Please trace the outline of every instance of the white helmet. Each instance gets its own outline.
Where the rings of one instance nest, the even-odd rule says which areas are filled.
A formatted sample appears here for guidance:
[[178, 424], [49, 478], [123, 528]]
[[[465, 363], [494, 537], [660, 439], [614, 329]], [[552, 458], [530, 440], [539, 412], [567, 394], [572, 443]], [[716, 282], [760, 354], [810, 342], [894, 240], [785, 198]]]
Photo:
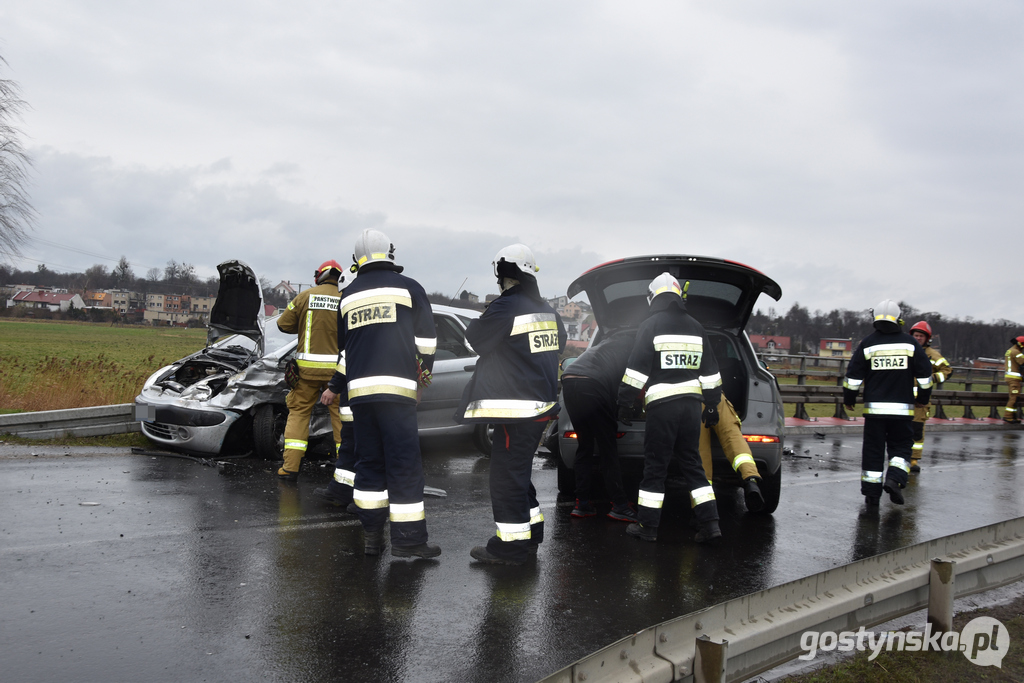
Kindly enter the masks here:
[[879, 303], [872, 311], [874, 327], [880, 331], [887, 332], [893, 332], [898, 331], [899, 327], [902, 323], [900, 319], [901, 311], [897, 303], [890, 299], [886, 299]]
[[492, 265], [495, 277], [500, 279], [504, 277], [518, 278], [517, 274], [509, 273], [504, 267], [499, 274], [499, 266], [502, 262], [514, 266], [520, 273], [533, 277], [535, 273], [540, 271], [530, 247], [522, 244], [513, 244], [502, 249], [495, 255]]
[[648, 287], [648, 293], [647, 298], [649, 306], [654, 298], [663, 293], [671, 293], [683, 299], [683, 289], [675, 278], [670, 273], [665, 272], [652, 280]]
[[356, 240], [354, 249], [353, 258], [354, 263], [353, 272], [370, 263], [381, 262], [394, 262], [395, 258], [394, 253], [395, 247], [388, 237], [380, 231], [366, 228]]

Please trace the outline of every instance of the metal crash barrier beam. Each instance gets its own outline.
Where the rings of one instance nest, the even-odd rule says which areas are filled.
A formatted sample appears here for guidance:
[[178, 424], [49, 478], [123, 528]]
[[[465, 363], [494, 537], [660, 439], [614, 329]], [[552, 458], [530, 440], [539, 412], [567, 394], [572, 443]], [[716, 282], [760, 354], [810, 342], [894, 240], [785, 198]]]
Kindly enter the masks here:
[[711, 680], [742, 681], [802, 655], [801, 636], [805, 631], [855, 631], [862, 626], [868, 628], [928, 607], [932, 624], [951, 623], [951, 600], [1024, 580], [1024, 517], [929, 541], [859, 561], [720, 604], [653, 626], [604, 648], [543, 679], [541, 683], [585, 683], [626, 682], [661, 683]]
[[18, 413], [0, 415], [0, 434], [10, 434], [27, 438], [42, 439], [58, 438], [64, 436], [96, 436], [136, 432], [140, 431], [140, 424], [135, 421], [134, 404], [118, 404], [112, 405], [59, 410]]

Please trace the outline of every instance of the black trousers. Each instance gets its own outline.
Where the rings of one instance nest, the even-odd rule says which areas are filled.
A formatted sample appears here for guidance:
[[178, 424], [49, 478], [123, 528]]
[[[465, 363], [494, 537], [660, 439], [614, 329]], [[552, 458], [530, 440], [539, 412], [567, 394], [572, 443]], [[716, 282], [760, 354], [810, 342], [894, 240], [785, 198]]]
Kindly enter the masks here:
[[614, 505], [628, 502], [622, 483], [620, 466], [617, 453], [617, 421], [615, 397], [598, 381], [583, 377], [567, 377], [562, 381], [564, 404], [577, 435], [577, 449], [574, 467], [577, 499], [590, 500], [593, 473], [596, 464], [599, 468], [608, 493]]
[[342, 421], [341, 443], [337, 453], [334, 478], [328, 485], [329, 492], [344, 503], [351, 503], [352, 499], [356, 460], [354, 430], [354, 421]]
[[391, 542], [394, 547], [411, 546], [426, 542], [427, 536], [423, 500], [424, 479], [418, 435], [415, 404], [381, 401], [352, 405], [355, 428], [356, 461], [354, 496], [361, 524], [368, 530], [381, 529], [390, 518]]
[[[883, 478], [892, 478], [902, 487], [906, 485], [914, 440], [912, 420], [866, 416], [864, 422], [863, 440], [861, 493], [866, 496], [879, 497], [883, 490]], [[888, 470], [886, 473], [886, 451], [889, 455]]]
[[527, 560], [529, 545], [539, 545], [543, 540], [543, 516], [540, 511], [535, 488], [531, 480], [533, 458], [547, 422], [518, 422], [503, 424], [495, 424], [490, 463], [490, 490], [494, 520], [498, 528], [496, 535], [491, 537], [487, 544], [488, 551], [494, 556], [519, 562]]
[[655, 528], [659, 525], [665, 489], [665, 481], [670, 462], [674, 457], [678, 461], [684, 483], [690, 491], [691, 503], [696, 520], [701, 523], [719, 519], [713, 491], [705, 475], [700, 457], [699, 448], [702, 402], [697, 398], [685, 397], [651, 403], [646, 408], [645, 449], [644, 473], [640, 488], [638, 504], [638, 518], [642, 527]]

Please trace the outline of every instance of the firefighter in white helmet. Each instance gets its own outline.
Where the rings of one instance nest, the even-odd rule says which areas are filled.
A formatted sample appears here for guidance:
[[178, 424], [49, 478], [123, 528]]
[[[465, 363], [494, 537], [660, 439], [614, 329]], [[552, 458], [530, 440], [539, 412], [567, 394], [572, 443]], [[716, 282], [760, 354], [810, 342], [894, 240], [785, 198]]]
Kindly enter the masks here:
[[[343, 281], [342, 268], [335, 260], [329, 260], [320, 265], [314, 273], [315, 286], [299, 293], [278, 319], [278, 327], [282, 332], [299, 335], [294, 359], [298, 369], [298, 377], [291, 376], [292, 385], [287, 396], [288, 417], [284, 434], [284, 461], [277, 473], [282, 480], [294, 481], [298, 478], [301, 462], [307, 450], [310, 419], [313, 409], [334, 372], [338, 357], [337, 314], [340, 302], [339, 281]], [[342, 427], [338, 400], [328, 404], [335, 446], [340, 449]]]
[[[910, 334], [923, 348], [931, 363], [932, 368], [933, 390], [939, 388], [944, 381], [952, 374], [953, 368], [938, 350], [931, 346], [932, 328], [927, 321], [921, 320], [913, 325], [910, 330]], [[914, 442], [912, 451], [910, 472], [915, 473], [920, 471], [919, 462], [923, 454], [925, 425], [931, 414], [931, 408], [930, 403], [926, 405], [916, 404], [913, 423], [914, 435]]]
[[467, 340], [480, 355], [472, 379], [465, 389], [456, 417], [462, 423], [493, 423], [494, 431], [490, 463], [490, 492], [496, 532], [485, 545], [472, 548], [470, 555], [483, 564], [522, 565], [543, 541], [544, 520], [531, 478], [533, 457], [547, 422], [555, 418], [560, 410], [557, 401], [558, 358], [567, 338], [561, 319], [540, 295], [535, 275], [538, 270], [532, 251], [526, 245], [514, 244], [499, 251], [491, 265], [502, 294], [491, 303], [481, 317], [470, 322], [466, 335]]
[[665, 272], [652, 280], [648, 288], [649, 316], [640, 326], [618, 393], [618, 417], [624, 424], [631, 424], [635, 398], [646, 388], [645, 402], [646, 416], [644, 443], [645, 452], [644, 471], [638, 498], [638, 522], [627, 526], [627, 533], [641, 540], [656, 541], [665, 493], [665, 481], [670, 460], [678, 458], [683, 480], [690, 491], [691, 506], [699, 529], [694, 539], [700, 543], [715, 543], [721, 538], [715, 494], [704, 473], [698, 448], [701, 422], [712, 428], [719, 420], [717, 409], [721, 393], [721, 377], [705, 329], [685, 311], [684, 290], [670, 273]]
[[[860, 387], [864, 387], [864, 421], [861, 490], [869, 507], [877, 506], [883, 490], [889, 494], [891, 502], [902, 505], [904, 500], [901, 490], [906, 487], [912, 454], [915, 405], [928, 405], [933, 384], [931, 364], [923, 348], [908, 334], [901, 331], [900, 308], [894, 301], [887, 299], [878, 304], [872, 312], [875, 331], [860, 342], [850, 361], [844, 381], [844, 405], [852, 412]], [[885, 466], [886, 451], [889, 457], [887, 470]]]
[[403, 268], [395, 263], [394, 246], [383, 232], [367, 229], [356, 240], [353, 259], [359, 277], [344, 290], [338, 326], [339, 343], [344, 350], [344, 368], [349, 402], [354, 418], [356, 458], [353, 497], [364, 532], [364, 554], [379, 555], [382, 549], [384, 525], [390, 521], [391, 555], [399, 557], [433, 558], [441, 554], [441, 548], [428, 542], [423, 493], [424, 481], [416, 418], [417, 392], [432, 368], [436, 347], [436, 334], [431, 308], [423, 287], [414, 280], [401, 274]]

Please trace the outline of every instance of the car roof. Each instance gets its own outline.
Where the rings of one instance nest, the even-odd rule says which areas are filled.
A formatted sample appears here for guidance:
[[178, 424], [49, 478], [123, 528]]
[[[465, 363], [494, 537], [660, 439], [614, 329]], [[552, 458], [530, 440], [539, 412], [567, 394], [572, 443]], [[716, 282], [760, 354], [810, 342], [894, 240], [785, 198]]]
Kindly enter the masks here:
[[707, 327], [739, 331], [744, 327], [760, 294], [764, 293], [776, 300], [781, 298], [782, 288], [764, 273], [739, 262], [711, 257], [683, 255], [650, 255], [624, 258], [598, 265], [585, 272], [570, 284], [566, 294], [571, 298], [585, 291], [600, 327], [636, 326], [647, 314], [647, 285], [659, 274], [668, 272], [681, 283], [690, 282], [687, 298], [687, 311]]

